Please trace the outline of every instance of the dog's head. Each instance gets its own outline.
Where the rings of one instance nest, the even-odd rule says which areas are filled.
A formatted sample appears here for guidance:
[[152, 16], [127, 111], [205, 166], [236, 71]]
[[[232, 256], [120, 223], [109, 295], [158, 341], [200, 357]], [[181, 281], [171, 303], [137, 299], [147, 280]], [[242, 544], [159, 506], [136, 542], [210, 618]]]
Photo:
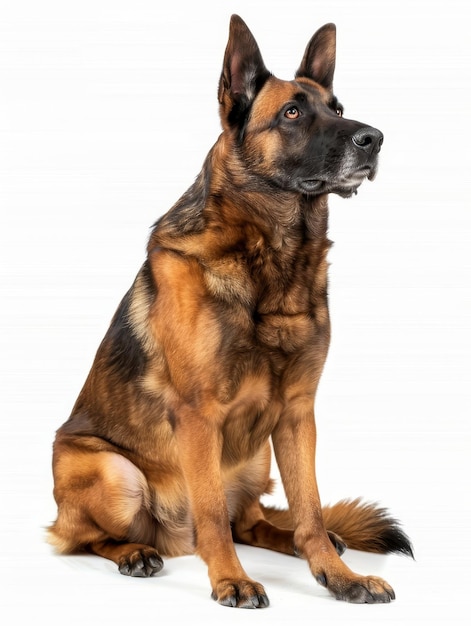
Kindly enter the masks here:
[[240, 17], [233, 15], [230, 24], [230, 31], [219, 86], [220, 115], [224, 130], [233, 136], [238, 152], [254, 176], [259, 176], [281, 189], [313, 196], [331, 192], [347, 197], [354, 193], [365, 178], [372, 180], [375, 176], [383, 135], [379, 130], [359, 122], [343, 118], [343, 109], [333, 93], [333, 78], [335, 66], [336, 31], [334, 24], [327, 24], [317, 31], [308, 44], [300, 66], [293, 81], [285, 81], [272, 76], [265, 66], [258, 46], [251, 32]]

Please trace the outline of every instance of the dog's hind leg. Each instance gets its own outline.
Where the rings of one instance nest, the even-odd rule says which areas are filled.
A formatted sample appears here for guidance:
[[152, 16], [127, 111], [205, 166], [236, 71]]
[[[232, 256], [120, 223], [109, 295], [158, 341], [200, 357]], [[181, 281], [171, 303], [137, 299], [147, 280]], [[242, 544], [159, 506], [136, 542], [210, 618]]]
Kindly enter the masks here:
[[[232, 524], [234, 541], [291, 555], [298, 556], [294, 541], [294, 533], [291, 523], [289, 510], [276, 510], [262, 506], [258, 501], [254, 501], [241, 512], [239, 516]], [[346, 545], [336, 533], [327, 531], [329, 537], [340, 557], [346, 549]], [[273, 512], [275, 518], [280, 519], [281, 525], [268, 521]]]
[[114, 561], [122, 574], [141, 577], [153, 575], [162, 568], [163, 562], [154, 545], [156, 520], [152, 519], [149, 510], [150, 497], [147, 482], [141, 471], [125, 457], [111, 452], [87, 452], [62, 448], [61, 454], [56, 456], [54, 465], [55, 483], [54, 493], [58, 506], [58, 518], [49, 530], [49, 540], [59, 552], [68, 553], [83, 551], [91, 552]]
[[279, 528], [273, 525], [265, 519], [260, 505], [258, 501], [253, 501], [242, 510], [232, 524], [232, 532], [234, 541], [241, 543], [272, 550], [294, 556], [296, 554], [292, 530]]

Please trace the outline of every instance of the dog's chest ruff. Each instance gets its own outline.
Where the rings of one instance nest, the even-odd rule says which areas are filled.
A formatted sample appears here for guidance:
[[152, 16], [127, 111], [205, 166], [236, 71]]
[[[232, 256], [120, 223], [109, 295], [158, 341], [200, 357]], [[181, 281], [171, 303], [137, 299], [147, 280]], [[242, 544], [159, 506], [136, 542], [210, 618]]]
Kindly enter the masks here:
[[276, 253], [271, 250], [258, 255], [246, 254], [213, 264], [204, 270], [204, 278], [207, 289], [216, 302], [226, 302], [241, 313], [238, 317], [239, 323], [244, 320], [242, 331], [252, 332], [255, 347], [259, 346], [289, 354], [309, 346], [315, 339], [316, 334], [324, 329], [328, 322], [327, 287], [327, 266], [326, 257], [330, 242], [326, 241], [301, 245], [296, 251], [286, 254], [282, 250]]

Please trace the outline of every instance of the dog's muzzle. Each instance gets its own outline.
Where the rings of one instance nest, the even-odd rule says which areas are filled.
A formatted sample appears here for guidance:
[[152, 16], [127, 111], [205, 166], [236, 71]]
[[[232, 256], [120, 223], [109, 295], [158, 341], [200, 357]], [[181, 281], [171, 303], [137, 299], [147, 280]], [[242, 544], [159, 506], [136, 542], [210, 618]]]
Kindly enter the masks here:
[[[355, 193], [363, 181], [367, 179], [371, 181], [375, 178], [378, 165], [378, 157], [383, 141], [383, 134], [377, 129], [354, 121], [341, 119], [340, 123], [342, 132], [333, 136], [330, 147], [326, 151], [324, 165], [311, 175], [309, 168], [301, 171], [299, 176], [295, 178], [295, 183], [298, 189], [304, 193], [311, 195], [316, 195], [324, 193], [335, 193], [343, 197], [349, 197]], [[314, 154], [319, 149], [319, 145], [313, 145]]]

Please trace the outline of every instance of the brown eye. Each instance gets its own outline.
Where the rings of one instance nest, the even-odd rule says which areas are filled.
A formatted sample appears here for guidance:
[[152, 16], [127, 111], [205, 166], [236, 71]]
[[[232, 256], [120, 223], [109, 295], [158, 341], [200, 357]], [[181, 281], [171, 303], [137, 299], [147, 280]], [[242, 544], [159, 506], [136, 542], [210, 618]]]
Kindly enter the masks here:
[[284, 116], [289, 119], [293, 120], [299, 118], [300, 114], [300, 113], [299, 109], [295, 106], [291, 106], [285, 111]]
[[341, 107], [337, 107], [336, 109], [336, 113], [339, 117], [343, 117], [343, 108]]

